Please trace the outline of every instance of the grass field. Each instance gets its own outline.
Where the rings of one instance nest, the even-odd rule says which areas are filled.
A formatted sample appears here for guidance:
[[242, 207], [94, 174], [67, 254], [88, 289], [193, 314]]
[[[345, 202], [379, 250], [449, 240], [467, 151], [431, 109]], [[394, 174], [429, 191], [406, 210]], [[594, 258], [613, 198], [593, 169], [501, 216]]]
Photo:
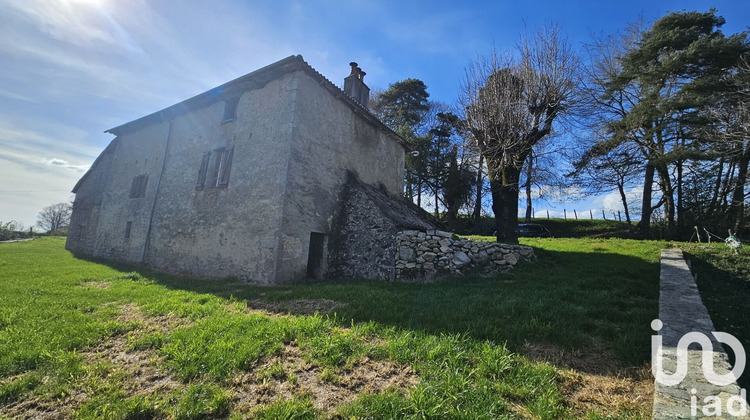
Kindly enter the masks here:
[[593, 239], [533, 239], [521, 241], [534, 247], [539, 259], [492, 278], [476, 277], [451, 278], [433, 283], [334, 282], [266, 287], [245, 285], [232, 280], [200, 281], [159, 274], [130, 266], [78, 260], [63, 249], [63, 238], [42, 238], [35, 241], [0, 245], [0, 417], [53, 414], [68, 418], [521, 418], [649, 418], [651, 406], [651, 381], [648, 370], [651, 320], [657, 317], [659, 251], [665, 243]]
[[[747, 352], [750, 351], [750, 255], [744, 252], [736, 254], [723, 243], [715, 243], [710, 245], [691, 244], [685, 249], [687, 258], [692, 262], [692, 270], [697, 276], [697, 283], [704, 303], [708, 310], [717, 331], [727, 332], [738, 338]], [[750, 389], [750, 368], [746, 368], [738, 382], [741, 388]], [[730, 362], [734, 363], [734, 356], [729, 348]]]
[[[530, 223], [542, 224], [549, 229], [552, 237], [559, 238], [607, 238], [611, 237], [630, 238], [631, 236], [628, 232], [631, 226], [626, 223], [613, 220], [589, 219], [588, 213], [579, 215], [579, 219], [574, 219], [572, 212], [567, 219], [559, 218], [533, 218]], [[491, 235], [496, 229], [494, 217], [484, 217], [478, 221], [467, 218], [460, 218], [457, 232], [469, 235]], [[525, 219], [519, 217], [519, 223], [525, 223]]]

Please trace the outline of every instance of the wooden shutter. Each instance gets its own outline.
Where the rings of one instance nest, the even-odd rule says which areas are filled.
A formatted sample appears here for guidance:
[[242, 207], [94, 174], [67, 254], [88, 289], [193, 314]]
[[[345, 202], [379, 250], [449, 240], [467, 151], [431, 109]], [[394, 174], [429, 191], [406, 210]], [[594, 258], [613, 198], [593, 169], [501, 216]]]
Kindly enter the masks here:
[[231, 166], [233, 154], [233, 146], [225, 149], [223, 155], [223, 163], [221, 166], [218, 185], [220, 187], [227, 187], [228, 185]]
[[202, 189], [205, 184], [206, 174], [208, 170], [210, 159], [211, 152], [205, 152], [203, 155], [197, 184], [196, 187], [198, 189]]
[[214, 150], [215, 156], [213, 167], [211, 169], [209, 183], [209, 188], [214, 188], [218, 186], [218, 182], [220, 177], [220, 172], [223, 165], [224, 152], [225, 148], [222, 148]]
[[144, 197], [147, 183], [148, 179], [148, 174], [140, 175], [133, 178], [130, 191], [129, 198], [137, 198]]

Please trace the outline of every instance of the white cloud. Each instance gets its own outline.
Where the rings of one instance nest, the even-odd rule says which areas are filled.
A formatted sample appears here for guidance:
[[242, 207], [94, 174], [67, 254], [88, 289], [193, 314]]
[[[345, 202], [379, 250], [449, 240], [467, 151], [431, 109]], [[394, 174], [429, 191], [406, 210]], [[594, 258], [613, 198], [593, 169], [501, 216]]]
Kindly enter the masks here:
[[91, 165], [73, 165], [62, 159], [53, 158], [46, 161], [48, 165], [56, 166], [72, 170], [77, 173], [82, 174], [86, 172]]
[[[622, 201], [620, 193], [618, 191], [614, 191], [600, 197], [598, 201], [603, 209], [613, 212], [624, 211], [624, 207]], [[639, 185], [628, 189], [625, 193], [629, 211], [632, 213], [634, 209], [640, 210], [640, 201], [642, 196], [643, 186]]]
[[[553, 202], [572, 201], [580, 200], [586, 198], [585, 194], [582, 188], [575, 186], [566, 187], [562, 188], [548, 185], [543, 185], [540, 187], [533, 187], [531, 192], [532, 200], [538, 200], [542, 199]], [[525, 198], [525, 192], [521, 191], [521, 198]]]
[[11, 2], [7, 5], [16, 11], [23, 18], [36, 25], [38, 29], [54, 39], [79, 46], [89, 46], [101, 43], [113, 44], [114, 40], [109, 33], [100, 29], [96, 23], [101, 17], [101, 8], [94, 2], [88, 3], [64, 1], [46, 1], [26, 0], [22, 2]]
[[11, 156], [22, 161], [38, 161], [42, 154], [47, 155], [52, 154], [56, 157], [78, 165], [93, 161], [101, 151], [102, 147], [87, 144], [87, 133], [81, 129], [48, 121], [41, 118], [33, 122], [28, 121], [22, 118], [12, 119], [0, 115], [0, 153]]
[[69, 201], [71, 197], [71, 190], [81, 175], [68, 169], [62, 168], [50, 168], [46, 171], [31, 171], [23, 164], [0, 156], [0, 198], [0, 221], [16, 220], [27, 226], [32, 226], [36, 220], [37, 213], [45, 206], [59, 202]]
[[38, 101], [27, 96], [6, 90], [4, 90], [0, 89], [0, 96], [10, 99], [18, 100], [22, 101], [35, 103], [38, 102]]
[[22, 119], [12, 120], [6, 117], [0, 117], [0, 221], [16, 220], [27, 226], [33, 225], [36, 219], [36, 215], [41, 208], [54, 203], [68, 201], [71, 195], [70, 191], [101, 150], [101, 148], [86, 143], [86, 133], [78, 129], [38, 119], [35, 129], [29, 128], [32, 124]]

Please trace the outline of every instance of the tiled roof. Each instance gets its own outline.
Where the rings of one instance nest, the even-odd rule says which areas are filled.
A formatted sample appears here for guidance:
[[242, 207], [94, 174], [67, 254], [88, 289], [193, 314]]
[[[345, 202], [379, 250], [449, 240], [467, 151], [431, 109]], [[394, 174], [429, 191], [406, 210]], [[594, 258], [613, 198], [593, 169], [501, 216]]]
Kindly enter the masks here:
[[305, 71], [330, 93], [350, 107], [357, 115], [386, 132], [406, 149], [411, 150], [404, 139], [384, 124], [362, 104], [356, 101], [306, 62], [301, 55], [294, 55], [283, 59], [183, 101], [174, 105], [132, 121], [105, 131], [115, 135], [120, 135], [152, 124], [170, 120], [177, 116], [193, 110], [207, 106], [243, 91], [262, 88], [269, 82], [276, 79], [289, 72], [300, 70]]

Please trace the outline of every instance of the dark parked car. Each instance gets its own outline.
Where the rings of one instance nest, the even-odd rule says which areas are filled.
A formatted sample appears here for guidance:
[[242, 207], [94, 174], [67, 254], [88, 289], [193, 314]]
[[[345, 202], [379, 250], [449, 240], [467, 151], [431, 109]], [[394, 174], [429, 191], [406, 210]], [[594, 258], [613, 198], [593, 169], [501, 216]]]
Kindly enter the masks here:
[[551, 237], [550, 231], [544, 226], [540, 224], [535, 224], [523, 223], [519, 225], [519, 237]]

